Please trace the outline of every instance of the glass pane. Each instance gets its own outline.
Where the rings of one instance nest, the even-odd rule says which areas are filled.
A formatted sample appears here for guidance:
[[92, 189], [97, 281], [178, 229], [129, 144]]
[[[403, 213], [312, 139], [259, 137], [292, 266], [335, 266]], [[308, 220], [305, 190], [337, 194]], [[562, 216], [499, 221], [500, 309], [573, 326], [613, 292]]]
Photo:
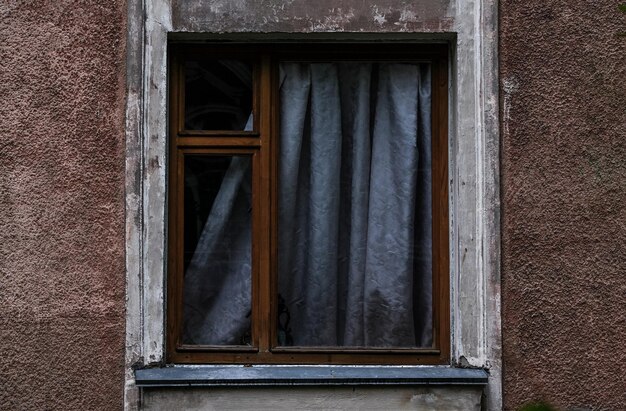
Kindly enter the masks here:
[[432, 346], [432, 236], [430, 66], [426, 64], [376, 63], [282, 63], [281, 68], [280, 112], [279, 207], [279, 272], [278, 343], [283, 346], [388, 347], [411, 348]]
[[184, 124], [186, 130], [252, 130], [253, 72], [252, 63], [238, 60], [221, 59], [223, 60], [186, 60], [185, 65], [185, 113]]
[[250, 156], [240, 156], [186, 155], [184, 161], [184, 277], [183, 304], [183, 343], [209, 345], [250, 345], [251, 299], [251, 183]]

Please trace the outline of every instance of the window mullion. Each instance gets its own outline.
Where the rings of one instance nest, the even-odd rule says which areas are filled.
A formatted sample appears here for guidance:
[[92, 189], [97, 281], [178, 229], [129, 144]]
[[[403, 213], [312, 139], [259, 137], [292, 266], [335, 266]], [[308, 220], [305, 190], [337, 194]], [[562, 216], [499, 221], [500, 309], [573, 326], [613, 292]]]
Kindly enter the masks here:
[[433, 293], [434, 297], [433, 316], [433, 338], [434, 346], [440, 350], [444, 359], [449, 352], [450, 339], [449, 334], [450, 323], [449, 312], [449, 283], [448, 196], [448, 170], [447, 95], [448, 89], [446, 60], [444, 56], [434, 61], [432, 75], [433, 98], [432, 105], [432, 169], [433, 205], [432, 209], [433, 233]]
[[267, 352], [271, 348], [273, 324], [272, 317], [273, 308], [271, 304], [272, 298], [272, 254], [273, 244], [271, 240], [273, 229], [271, 185], [272, 157], [272, 137], [271, 104], [273, 90], [271, 76], [271, 65], [269, 56], [265, 55], [261, 57], [258, 93], [259, 94], [258, 115], [262, 146], [259, 150], [259, 171], [256, 178], [257, 186], [256, 194], [257, 216], [253, 230], [257, 245], [258, 254], [254, 261], [258, 268], [257, 275], [252, 284], [257, 285], [256, 292], [257, 299], [255, 309], [257, 316], [253, 320], [253, 328], [257, 337], [259, 352]]

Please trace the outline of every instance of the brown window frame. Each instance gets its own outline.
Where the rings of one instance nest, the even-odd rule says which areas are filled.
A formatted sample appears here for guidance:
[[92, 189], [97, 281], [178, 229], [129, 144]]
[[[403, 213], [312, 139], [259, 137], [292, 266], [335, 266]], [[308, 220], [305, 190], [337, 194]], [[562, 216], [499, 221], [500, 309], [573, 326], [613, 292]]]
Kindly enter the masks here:
[[[276, 44], [237, 44], [171, 45], [169, 68], [168, 238], [166, 324], [166, 359], [168, 363], [219, 364], [364, 364], [381, 365], [448, 364], [450, 360], [450, 300], [449, 265], [448, 169], [448, 48], [446, 44], [385, 43], [323, 44], [313, 43], [304, 45]], [[432, 83], [432, 102], [433, 300], [433, 348], [278, 347], [276, 331], [277, 291], [277, 230], [278, 106], [277, 68], [279, 61], [423, 61], [431, 63]], [[228, 155], [250, 155], [252, 159], [252, 309], [251, 319], [252, 346], [193, 346], [181, 344], [183, 273], [182, 267], [183, 209], [182, 181], [183, 177], [182, 159], [185, 154]], [[188, 57], [199, 58], [203, 56], [214, 58], [246, 58], [254, 61], [253, 131], [184, 130], [184, 92], [183, 61]]]

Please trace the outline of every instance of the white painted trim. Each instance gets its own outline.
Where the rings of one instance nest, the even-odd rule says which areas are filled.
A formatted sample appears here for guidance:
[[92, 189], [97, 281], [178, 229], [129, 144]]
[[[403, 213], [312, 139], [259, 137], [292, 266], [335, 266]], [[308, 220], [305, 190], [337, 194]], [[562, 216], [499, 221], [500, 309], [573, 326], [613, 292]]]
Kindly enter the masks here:
[[127, 41], [127, 61], [126, 150], [125, 194], [126, 216], [125, 226], [126, 236], [126, 332], [124, 410], [136, 410], [139, 403], [139, 390], [135, 387], [134, 364], [142, 362], [143, 299], [142, 290], [143, 285], [142, 246], [143, 209], [141, 176], [143, 172], [142, 128], [144, 110], [143, 103], [144, 99], [142, 94], [144, 34], [144, 0], [128, 0]]

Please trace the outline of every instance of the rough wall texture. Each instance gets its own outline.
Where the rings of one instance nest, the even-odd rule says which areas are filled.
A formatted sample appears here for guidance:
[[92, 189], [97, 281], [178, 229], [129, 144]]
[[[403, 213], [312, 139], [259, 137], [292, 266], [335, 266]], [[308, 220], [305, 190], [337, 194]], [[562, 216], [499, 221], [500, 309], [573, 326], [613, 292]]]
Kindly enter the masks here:
[[626, 17], [617, 11], [617, 1], [587, 1], [501, 0], [500, 5], [500, 49], [502, 121], [503, 267], [504, 398], [506, 409], [514, 409], [526, 402], [544, 400], [562, 408], [626, 409], [626, 248], [626, 38], [617, 38], [616, 33], [626, 30]]
[[123, 403], [124, 307], [124, 58], [126, 6], [124, 0], [4, 1], [0, 5], [0, 206], [0, 374], [0, 409], [101, 409], [112, 410], [121, 408]]

